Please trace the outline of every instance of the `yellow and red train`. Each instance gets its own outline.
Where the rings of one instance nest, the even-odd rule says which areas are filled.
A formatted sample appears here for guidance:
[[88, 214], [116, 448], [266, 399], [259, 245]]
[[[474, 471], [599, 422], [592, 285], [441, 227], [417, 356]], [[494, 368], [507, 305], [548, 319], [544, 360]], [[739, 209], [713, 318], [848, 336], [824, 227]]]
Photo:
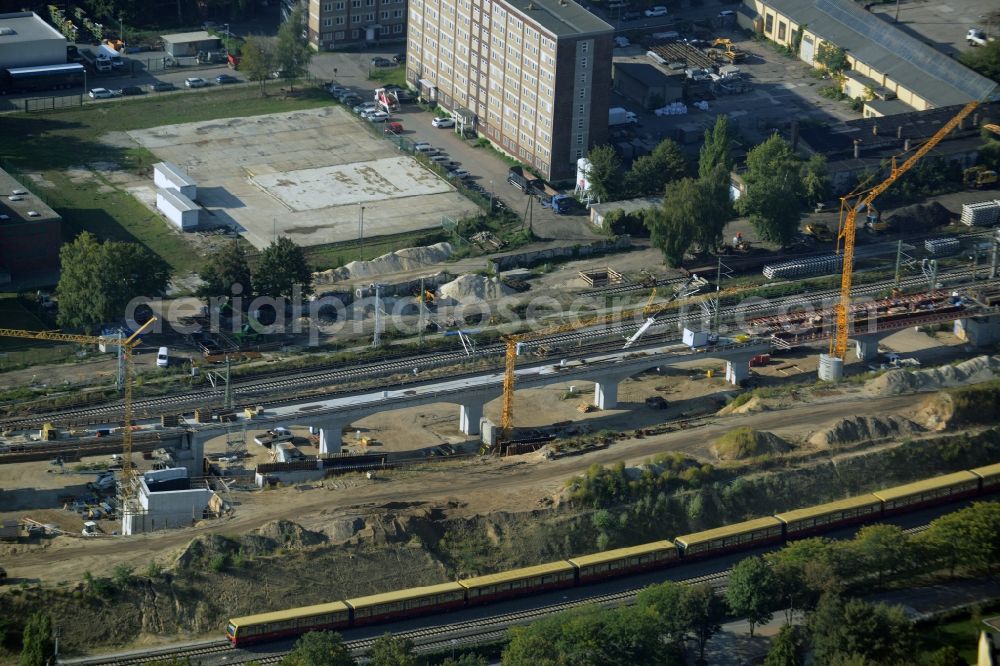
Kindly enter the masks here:
[[347, 628], [410, 617], [428, 615], [546, 591], [583, 585], [599, 580], [667, 567], [679, 563], [772, 543], [812, 536], [843, 526], [868, 522], [887, 516], [1000, 491], [1000, 463], [957, 472], [808, 508], [792, 510], [723, 527], [632, 547], [616, 549], [560, 561], [452, 582], [231, 619], [227, 625], [226, 636], [236, 646], [294, 636], [310, 631]]

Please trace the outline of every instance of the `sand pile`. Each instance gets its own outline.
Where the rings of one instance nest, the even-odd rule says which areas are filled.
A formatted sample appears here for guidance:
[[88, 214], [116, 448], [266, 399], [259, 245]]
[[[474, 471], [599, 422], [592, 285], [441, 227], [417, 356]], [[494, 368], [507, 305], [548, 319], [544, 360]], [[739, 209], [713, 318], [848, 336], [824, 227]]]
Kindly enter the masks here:
[[439, 293], [442, 298], [449, 299], [461, 303], [475, 302], [496, 297], [508, 296], [516, 291], [502, 284], [496, 284], [491, 279], [481, 275], [471, 274], [465, 274], [454, 280], [439, 287]]
[[739, 460], [752, 458], [765, 455], [778, 454], [790, 451], [792, 447], [788, 442], [776, 434], [765, 431], [758, 431], [743, 427], [730, 431], [719, 438], [713, 443], [711, 448], [714, 454], [721, 460]]
[[825, 448], [853, 444], [853, 443], [899, 437], [918, 432], [922, 432], [923, 428], [909, 419], [895, 416], [881, 417], [869, 417], [859, 416], [840, 420], [832, 426], [816, 432], [811, 435], [808, 440], [811, 445]]
[[898, 395], [911, 392], [932, 390], [992, 380], [1000, 369], [1000, 357], [980, 356], [952, 366], [913, 371], [905, 369], [894, 369], [865, 383], [865, 388], [870, 394], [878, 396]]
[[314, 274], [315, 281], [320, 284], [328, 284], [341, 280], [360, 279], [430, 267], [448, 259], [454, 251], [450, 243], [442, 242], [431, 246], [401, 249], [381, 256], [369, 261], [353, 261], [338, 269], [332, 269]]

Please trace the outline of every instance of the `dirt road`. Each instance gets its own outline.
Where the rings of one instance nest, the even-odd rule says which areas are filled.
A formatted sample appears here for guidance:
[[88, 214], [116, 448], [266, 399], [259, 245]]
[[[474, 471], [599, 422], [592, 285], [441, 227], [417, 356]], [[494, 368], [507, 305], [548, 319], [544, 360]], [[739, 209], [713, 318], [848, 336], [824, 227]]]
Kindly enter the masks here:
[[499, 459], [472, 459], [432, 465], [391, 473], [382, 482], [339, 481], [306, 489], [299, 487], [236, 496], [241, 503], [234, 517], [182, 530], [144, 535], [129, 538], [85, 539], [58, 537], [42, 549], [21, 547], [9, 550], [4, 564], [12, 579], [52, 582], [78, 580], [85, 572], [106, 573], [121, 561], [142, 569], [153, 559], [168, 565], [175, 551], [197, 535], [219, 533], [234, 535], [248, 532], [271, 520], [286, 518], [316, 530], [337, 517], [358, 515], [391, 502], [442, 504], [452, 501], [461, 513], [476, 514], [498, 509], [515, 510], [538, 508], [539, 501], [558, 492], [565, 480], [594, 463], [609, 463], [621, 460], [633, 465], [663, 451], [678, 451], [708, 459], [708, 445], [727, 430], [742, 426], [768, 430], [796, 441], [826, 423], [850, 415], [883, 415], [907, 410], [918, 401], [912, 395], [877, 399], [854, 392], [829, 396], [817, 402], [796, 404], [777, 413], [772, 411], [710, 418], [701, 427], [638, 440], [622, 440], [604, 451], [547, 462], [534, 455]]

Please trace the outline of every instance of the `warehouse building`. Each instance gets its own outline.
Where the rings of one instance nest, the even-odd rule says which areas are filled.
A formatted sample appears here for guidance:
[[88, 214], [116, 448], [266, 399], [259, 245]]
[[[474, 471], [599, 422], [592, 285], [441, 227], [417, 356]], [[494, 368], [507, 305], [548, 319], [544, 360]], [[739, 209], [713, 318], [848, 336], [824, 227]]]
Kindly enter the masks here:
[[6, 172], [0, 169], [0, 285], [5, 291], [53, 285], [59, 280], [59, 256], [62, 240], [60, 216]]
[[845, 51], [850, 68], [843, 87], [845, 94], [865, 101], [864, 117], [879, 117], [907, 111], [921, 111], [980, 100], [994, 88], [994, 83], [874, 15], [852, 0], [743, 0], [738, 16], [740, 26], [749, 29], [797, 52], [799, 58], [810, 65], [818, 66], [816, 57], [824, 43], [831, 44]]
[[684, 97], [684, 74], [669, 76], [652, 64], [637, 62], [614, 62], [614, 90], [623, 96], [639, 104], [646, 110], [652, 110], [674, 102], [682, 101]]
[[64, 36], [33, 12], [0, 13], [0, 69], [59, 64], [67, 63], [67, 41]]
[[454, 5], [446, 0], [411, 0], [407, 52], [407, 79], [426, 100], [433, 101], [461, 119], [459, 130], [485, 136], [499, 149], [523, 163], [534, 167], [549, 181], [575, 178], [577, 160], [585, 156], [591, 146], [607, 143], [613, 28], [574, 2], [563, 0], [533, 0], [527, 4], [510, 0], [463, 0]]
[[192, 483], [187, 468], [171, 468], [145, 472], [138, 480], [137, 496], [132, 500], [133, 506], [123, 512], [123, 534], [130, 535], [157, 530], [185, 527], [210, 516], [218, 514], [221, 502], [212, 490], [205, 485]]

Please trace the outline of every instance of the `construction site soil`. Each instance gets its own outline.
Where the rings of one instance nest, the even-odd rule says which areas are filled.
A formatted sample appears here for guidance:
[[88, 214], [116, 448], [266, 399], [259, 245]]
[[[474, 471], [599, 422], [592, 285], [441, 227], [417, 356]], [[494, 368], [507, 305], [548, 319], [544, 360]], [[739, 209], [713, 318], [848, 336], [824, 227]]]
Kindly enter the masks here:
[[[564, 386], [520, 393], [515, 408], [521, 425], [550, 424], [563, 415], [581, 420], [578, 434], [566, 440], [586, 441], [584, 430], [601, 431], [607, 446], [582, 455], [549, 459], [546, 451], [500, 459], [472, 457], [418, 465], [380, 474], [374, 481], [354, 475], [266, 491], [233, 493], [234, 514], [185, 529], [124, 539], [56, 537], [0, 547], [0, 555], [11, 578], [0, 599], [0, 615], [21, 619], [42, 606], [55, 617], [65, 654], [219, 636], [229, 616], [431, 583], [595, 551], [600, 536], [612, 547], [653, 540], [761, 514], [824, 501], [1000, 459], [1000, 430], [976, 424], [949, 435], [947, 403], [938, 401], [929, 424], [926, 400], [909, 395], [879, 395], [872, 385], [796, 385], [757, 399], [762, 411], [724, 415], [716, 413], [732, 390], [699, 367], [666, 376], [650, 373], [622, 384], [621, 400], [640, 403], [651, 394], [666, 396], [671, 406], [665, 412], [644, 407], [580, 414]], [[576, 505], [566, 483], [592, 465], [620, 463], [639, 474], [651, 457], [671, 452], [713, 465], [723, 481], [676, 491], [664, 505], [637, 504], [605, 507], [626, 516], [610, 534], [600, 535], [592, 519], [593, 507]], [[432, 443], [459, 438], [450, 408], [366, 419], [365, 427], [386, 442]], [[736, 428], [767, 431], [791, 447], [776, 466], [777, 454], [722, 462], [712, 454], [711, 444]], [[0, 479], [3, 488], [26, 485], [11, 478]], [[82, 582], [87, 571], [97, 578], [97, 585]], [[118, 568], [122, 565], [133, 568], [128, 581]]]

